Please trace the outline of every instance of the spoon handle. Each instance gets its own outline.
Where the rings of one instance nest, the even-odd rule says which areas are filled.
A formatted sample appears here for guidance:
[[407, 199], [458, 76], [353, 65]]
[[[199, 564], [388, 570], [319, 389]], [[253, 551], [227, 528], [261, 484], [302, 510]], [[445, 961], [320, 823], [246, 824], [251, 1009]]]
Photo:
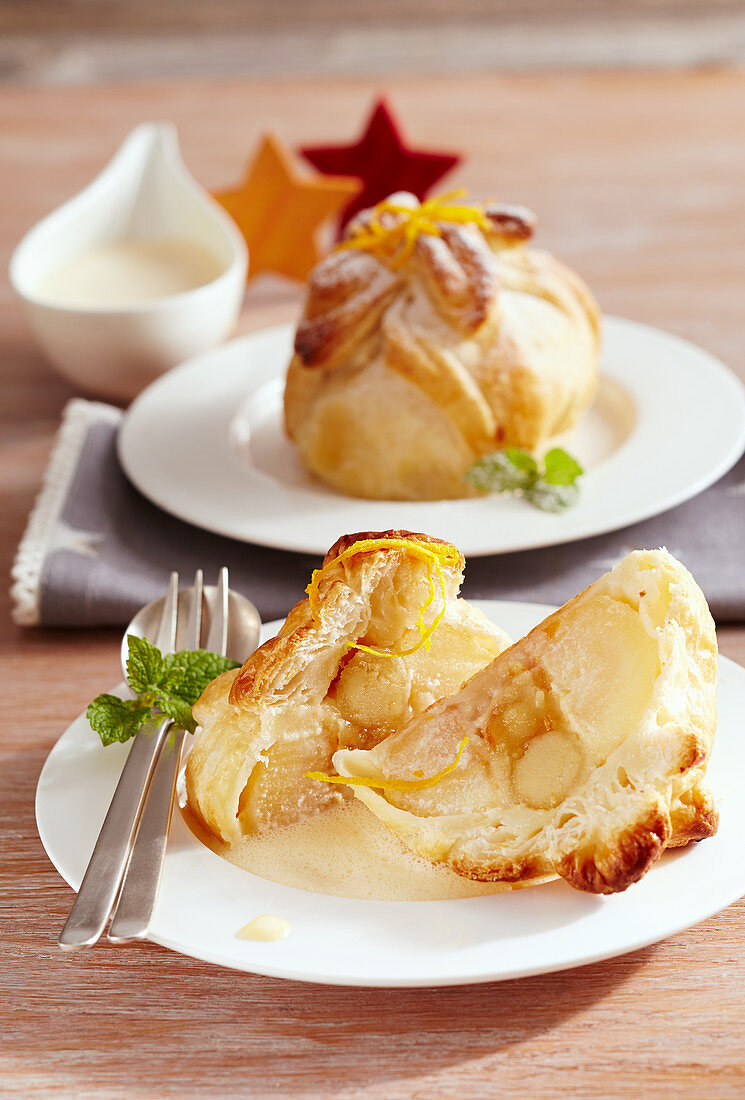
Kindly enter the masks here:
[[130, 856], [130, 849], [157, 755], [167, 736], [172, 721], [168, 719], [159, 725], [150, 724], [143, 727], [136, 735], [100, 832], [77, 897], [59, 939], [60, 948], [70, 949], [94, 944], [101, 936], [119, 891], [120, 884]]
[[182, 745], [185, 734], [184, 729], [173, 727], [158, 757], [148, 792], [146, 805], [141, 816], [125, 877], [108, 932], [108, 941], [119, 942], [141, 938], [147, 934], [157, 898], [173, 806]]

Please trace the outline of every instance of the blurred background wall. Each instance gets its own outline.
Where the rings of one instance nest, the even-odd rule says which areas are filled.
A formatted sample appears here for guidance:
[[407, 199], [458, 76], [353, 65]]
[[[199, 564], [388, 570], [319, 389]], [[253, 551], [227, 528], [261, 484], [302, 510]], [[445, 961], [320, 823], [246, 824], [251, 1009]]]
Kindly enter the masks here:
[[5, 83], [60, 84], [199, 76], [406, 74], [611, 67], [620, 68], [679, 67], [719, 68], [745, 66], [745, 3], [741, 0], [361, 0], [0, 0], [0, 81]]

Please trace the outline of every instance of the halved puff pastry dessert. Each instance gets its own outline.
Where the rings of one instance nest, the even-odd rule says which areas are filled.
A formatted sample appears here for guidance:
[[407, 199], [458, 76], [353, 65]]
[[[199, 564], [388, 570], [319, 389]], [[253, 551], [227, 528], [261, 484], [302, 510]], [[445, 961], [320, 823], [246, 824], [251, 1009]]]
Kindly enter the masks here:
[[554, 872], [577, 888], [596, 893], [620, 892], [642, 876], [666, 848], [711, 836], [717, 829], [717, 813], [703, 778], [715, 731], [716, 641], [713, 622], [703, 595], [686, 569], [665, 551], [636, 551], [481, 670], [457, 693], [434, 704], [371, 750], [339, 750], [332, 761], [341, 776], [350, 777], [353, 792], [409, 847], [433, 861], [444, 861], [462, 876], [519, 883]]
[[263, 644], [238, 671], [227, 672], [210, 684], [193, 710], [202, 729], [186, 763], [186, 788], [190, 808], [216, 836], [230, 843], [246, 832], [294, 822], [352, 795], [306, 777], [307, 771], [330, 769], [332, 756], [340, 748], [370, 748], [437, 700], [454, 692], [509, 645], [509, 638], [457, 595], [464, 567], [463, 557], [452, 545], [420, 534], [391, 531], [344, 536], [332, 547], [308, 588], [309, 596], [293, 608], [277, 637]]
[[346, 239], [316, 267], [311, 276], [303, 318], [298, 327], [285, 390], [285, 427], [307, 468], [340, 492], [351, 496], [386, 499], [442, 499], [473, 495], [462, 476], [478, 457], [510, 444], [533, 449], [574, 424], [593, 399], [596, 388], [601, 315], [583, 280], [547, 252], [525, 247], [533, 232], [534, 218], [525, 208], [492, 203], [476, 207], [444, 198], [419, 204], [412, 194], [398, 193], [349, 224]]

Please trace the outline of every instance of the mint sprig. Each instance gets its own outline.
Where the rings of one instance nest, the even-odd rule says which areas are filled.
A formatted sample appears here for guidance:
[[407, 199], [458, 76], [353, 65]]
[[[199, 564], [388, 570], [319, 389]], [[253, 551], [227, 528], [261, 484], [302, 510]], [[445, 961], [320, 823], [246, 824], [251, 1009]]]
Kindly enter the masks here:
[[104, 745], [128, 741], [148, 721], [170, 717], [180, 727], [193, 733], [196, 728], [192, 708], [208, 684], [224, 671], [239, 667], [237, 662], [206, 650], [182, 650], [174, 654], [164, 655], [146, 639], [128, 634], [127, 681], [136, 698], [125, 700], [111, 694], [100, 694], [87, 707], [86, 716], [93, 730], [98, 733]]
[[575, 504], [579, 496], [577, 480], [584, 472], [580, 464], [562, 448], [553, 448], [546, 453], [540, 465], [528, 451], [518, 448], [511, 447], [482, 457], [467, 470], [464, 479], [477, 490], [488, 493], [512, 492], [523, 496], [530, 504], [544, 511], [558, 513]]
[[151, 708], [140, 704], [139, 699], [123, 700], [113, 694], [100, 694], [89, 705], [86, 711], [86, 716], [91, 726], [99, 735], [105, 746], [116, 742], [125, 742], [134, 736], [151, 714]]

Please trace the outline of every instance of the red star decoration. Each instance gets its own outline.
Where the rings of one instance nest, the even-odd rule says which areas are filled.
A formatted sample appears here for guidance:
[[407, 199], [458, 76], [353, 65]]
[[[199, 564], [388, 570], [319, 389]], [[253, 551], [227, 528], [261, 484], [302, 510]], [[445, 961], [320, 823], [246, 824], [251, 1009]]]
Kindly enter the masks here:
[[340, 216], [340, 227], [344, 226], [358, 211], [374, 205], [396, 191], [411, 191], [421, 202], [433, 185], [463, 160], [460, 154], [418, 149], [408, 147], [402, 135], [400, 126], [384, 99], [379, 99], [375, 105], [364, 132], [357, 142], [349, 145], [301, 147], [299, 151], [312, 165], [325, 174], [359, 177], [363, 185], [361, 190], [344, 208]]

